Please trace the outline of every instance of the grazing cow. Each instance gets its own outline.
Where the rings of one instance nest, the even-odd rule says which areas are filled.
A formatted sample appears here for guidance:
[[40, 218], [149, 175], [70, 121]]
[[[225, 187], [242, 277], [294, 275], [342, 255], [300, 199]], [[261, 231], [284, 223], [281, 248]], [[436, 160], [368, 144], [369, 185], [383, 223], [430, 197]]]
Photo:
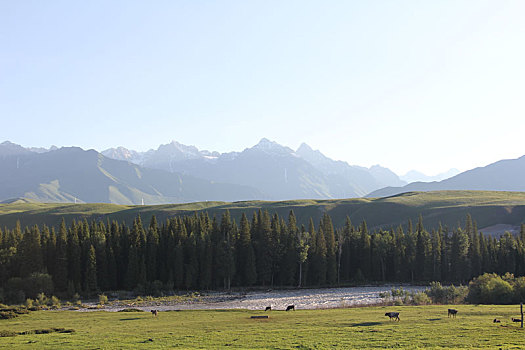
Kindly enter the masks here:
[[453, 316], [451, 317], [455, 318], [458, 311], [459, 310], [453, 309], [448, 309], [448, 317]]
[[493, 323], [500, 323], [502, 322], [498, 319], [496, 317], [493, 321]]
[[265, 310], [266, 311], [271, 311], [271, 306], [267, 306]]
[[386, 315], [384, 316], [388, 316], [390, 319], [390, 320], [394, 319], [395, 320], [400, 321], [399, 314], [399, 312], [388, 312], [384, 314]]
[[291, 310], [295, 311], [295, 305], [289, 305], [288, 307], [287, 305], [286, 311], [290, 311]]
[[513, 317], [511, 318], [512, 322], [521, 322], [521, 318], [515, 318]]
[[153, 317], [157, 317], [158, 315], [158, 310], [151, 310], [152, 315]]

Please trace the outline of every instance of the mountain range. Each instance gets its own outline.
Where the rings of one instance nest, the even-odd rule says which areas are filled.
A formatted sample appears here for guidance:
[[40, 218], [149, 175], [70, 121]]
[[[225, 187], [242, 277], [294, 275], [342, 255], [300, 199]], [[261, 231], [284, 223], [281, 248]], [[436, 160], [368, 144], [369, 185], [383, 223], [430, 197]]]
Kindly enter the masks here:
[[[376, 165], [369, 168], [352, 165], [345, 162], [333, 160], [303, 143], [296, 151], [263, 138], [259, 143], [240, 152], [223, 153], [206, 151], [174, 141], [160, 146], [155, 150], [140, 152], [121, 147], [108, 149], [100, 153], [94, 150], [83, 150], [76, 147], [26, 148], [7, 141], [0, 144], [0, 202], [16, 198], [27, 198], [44, 202], [91, 202], [125, 204], [152, 204], [209, 201], [324, 199], [364, 197], [382, 197], [410, 191], [455, 190], [480, 190], [525, 191], [525, 184], [522, 180], [525, 173], [525, 158], [497, 162], [486, 167], [473, 169], [444, 180], [427, 183], [417, 182], [408, 184], [389, 169]], [[419, 173], [411, 176], [425, 176]]]
[[116, 159], [129, 161], [146, 168], [151, 168], [189, 175], [216, 182], [228, 183], [254, 187], [264, 193], [266, 199], [276, 200], [312, 198], [316, 199], [360, 197], [374, 190], [388, 186], [402, 186], [406, 183], [390, 170], [379, 166], [368, 168], [353, 166], [341, 161], [335, 161], [314, 150], [304, 143], [295, 151], [270, 140], [263, 138], [258, 144], [241, 152], [222, 153], [198, 150], [196, 147], [183, 145], [175, 141], [169, 144], [161, 145], [158, 149], [141, 153], [121, 147], [109, 149], [102, 152], [103, 155]]
[[423, 182], [416, 182], [400, 187], [388, 187], [374, 191], [368, 194], [367, 197], [385, 197], [413, 191], [430, 191], [453, 190], [472, 190], [495, 191], [525, 191], [525, 156], [515, 159], [501, 160], [483, 167], [474, 168], [447, 179], [440, 181], [427, 183]]
[[454, 176], [460, 173], [459, 169], [452, 168], [445, 172], [432, 176], [427, 175], [415, 170], [412, 170], [403, 175], [399, 178], [407, 183], [418, 182], [428, 182], [441, 181]]
[[190, 202], [194, 201], [217, 200], [227, 198], [232, 200], [261, 198], [263, 194], [254, 188], [238, 185], [216, 183], [186, 175], [146, 168], [127, 162], [111, 159], [93, 150], [85, 151], [76, 147], [66, 147], [41, 153], [34, 152], [12, 144], [1, 143], [0, 150], [0, 200], [24, 197], [42, 202], [72, 202], [138, 204], [145, 202], [150, 204]]

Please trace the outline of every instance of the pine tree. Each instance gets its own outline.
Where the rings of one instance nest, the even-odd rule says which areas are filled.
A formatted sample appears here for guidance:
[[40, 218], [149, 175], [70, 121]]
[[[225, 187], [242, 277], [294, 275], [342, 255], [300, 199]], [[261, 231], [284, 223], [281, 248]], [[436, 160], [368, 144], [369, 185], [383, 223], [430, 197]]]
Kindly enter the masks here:
[[151, 282], [158, 279], [157, 271], [158, 273], [157, 258], [157, 249], [159, 245], [159, 241], [158, 226], [157, 221], [155, 215], [152, 215], [147, 235], [146, 260], [147, 280]]
[[405, 249], [406, 263], [408, 270], [408, 274], [411, 282], [413, 282], [415, 278], [417, 263], [416, 264], [417, 241], [417, 234], [414, 234], [412, 227], [412, 223], [411, 220], [408, 220], [408, 227], [407, 231], [405, 235]]
[[451, 268], [451, 277], [456, 281], [461, 282], [465, 282], [469, 279], [470, 273], [470, 269], [468, 257], [469, 244], [469, 240], [468, 236], [465, 231], [459, 228], [453, 232], [451, 239], [451, 254], [450, 258]]
[[404, 267], [407, 265], [406, 260], [406, 247], [405, 243], [406, 241], [405, 234], [401, 225], [399, 225], [395, 232], [394, 245], [395, 243], [394, 260], [394, 279], [397, 281], [408, 280], [408, 275], [404, 273], [407, 271]]
[[184, 277], [184, 286], [186, 289], [190, 289], [195, 286], [198, 279], [198, 265], [197, 258], [196, 241], [193, 231], [187, 238], [184, 242]]
[[64, 218], [62, 219], [59, 230], [57, 238], [56, 247], [56, 257], [55, 264], [54, 273], [53, 277], [56, 290], [61, 291], [66, 291], [68, 284], [68, 270], [67, 272], [69, 261], [68, 263], [67, 248], [67, 230]]
[[241, 285], [250, 286], [256, 282], [257, 278], [255, 255], [251, 239], [250, 224], [244, 212], [241, 217], [239, 231], [240, 234], [238, 244], [239, 245], [238, 252], [238, 268], [240, 281]]
[[386, 282], [386, 271], [388, 262], [391, 256], [391, 250], [393, 246], [393, 242], [392, 238], [388, 232], [381, 232], [373, 235], [373, 243], [375, 254], [376, 259], [373, 259], [374, 261], [378, 260], [380, 269], [380, 277], [381, 281]]
[[313, 282], [318, 285], [324, 285], [326, 282], [326, 258], [327, 250], [326, 246], [325, 237], [322, 227], [320, 226], [317, 231], [315, 236], [316, 238], [315, 251], [313, 254], [312, 264], [311, 268], [313, 272]]
[[321, 224], [325, 235], [326, 247], [326, 254], [327, 282], [330, 286], [337, 282], [337, 255], [336, 257], [337, 250], [333, 225], [330, 217], [326, 212], [322, 218]]
[[253, 236], [256, 259], [256, 270], [259, 283], [264, 286], [270, 284], [272, 279], [272, 264], [273, 266], [271, 247], [271, 223], [269, 215], [267, 211], [263, 212], [259, 210], [256, 221], [256, 225]]
[[74, 222], [69, 230], [68, 241], [68, 280], [72, 281], [75, 290], [80, 292], [81, 288], [82, 277], [81, 270], [81, 248], [79, 239], [77, 226]]
[[20, 267], [20, 277], [26, 277], [34, 272], [41, 272], [43, 269], [43, 259], [42, 255], [40, 231], [36, 225], [30, 229], [26, 227], [22, 240], [19, 245], [18, 256]]
[[431, 231], [432, 259], [432, 281], [441, 281], [441, 234], [434, 229]]
[[359, 242], [360, 249], [359, 253], [360, 259], [360, 271], [362, 275], [365, 279], [369, 279], [371, 276], [372, 267], [371, 256], [371, 244], [370, 235], [369, 235], [366, 221], [363, 220], [360, 229], [360, 244]]
[[96, 261], [96, 255], [95, 248], [91, 245], [90, 245], [88, 253], [87, 265], [86, 268], [84, 284], [84, 290], [89, 293], [97, 290], [97, 277], [96, 270], [97, 272], [96, 266], [97, 262]]

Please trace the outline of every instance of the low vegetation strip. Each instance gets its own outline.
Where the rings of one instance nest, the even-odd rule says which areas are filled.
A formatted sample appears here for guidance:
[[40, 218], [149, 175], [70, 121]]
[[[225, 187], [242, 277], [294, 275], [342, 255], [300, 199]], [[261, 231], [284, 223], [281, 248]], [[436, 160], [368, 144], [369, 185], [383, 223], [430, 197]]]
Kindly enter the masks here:
[[[424, 306], [391, 306], [320, 310], [304, 310], [298, 309], [294, 312], [277, 311], [229, 310], [210, 310], [170, 312], [159, 312], [157, 318], [148, 313], [129, 314], [102, 312], [81, 313], [68, 311], [33, 312], [13, 320], [5, 320], [0, 323], [0, 330], [6, 334], [19, 334], [29, 329], [75, 329], [73, 333], [54, 332], [47, 334], [28, 333], [23, 336], [8, 336], [0, 338], [0, 348], [13, 349], [27, 348], [29, 342], [38, 349], [119, 348], [139, 348], [148, 343], [148, 349], [181, 348], [221, 348], [228, 347], [257, 349], [262, 348], [298, 349], [329, 348], [378, 349], [385, 348], [411, 349], [416, 348], [440, 349], [447, 348], [525, 348], [525, 334], [519, 323], [513, 323], [511, 318], [519, 317], [519, 305], [428, 305]], [[399, 313], [400, 322], [393, 322], [383, 315], [390, 312]], [[448, 309], [458, 310], [456, 318], [448, 317]], [[263, 322], [250, 316], [271, 315]], [[495, 317], [502, 322], [493, 323]]]
[[411, 192], [384, 198], [359, 198], [328, 200], [249, 201], [235, 202], [200, 202], [180, 204], [133, 206], [102, 203], [92, 204], [54, 203], [35, 203], [19, 202], [0, 204], [0, 227], [14, 227], [17, 220], [28, 226], [45, 224], [49, 226], [58, 226], [63, 217], [68, 223], [74, 220], [114, 220], [130, 222], [138, 215], [148, 218], [154, 215], [160, 220], [175, 216], [190, 215], [196, 212], [206, 212], [211, 216], [215, 215], [220, 216], [228, 209], [233, 217], [238, 222], [243, 212], [249, 214], [260, 209], [283, 216], [291, 210], [295, 211], [300, 223], [307, 225], [310, 217], [317, 221], [325, 211], [333, 217], [335, 226], [343, 226], [347, 214], [353, 222], [366, 220], [371, 228], [396, 226], [405, 223], [409, 218], [415, 221], [420, 213], [427, 223], [436, 226], [439, 222], [452, 227], [469, 212], [477, 220], [481, 228], [502, 223], [517, 225], [522, 222], [525, 205], [525, 192], [479, 191], [433, 191], [431, 192]]

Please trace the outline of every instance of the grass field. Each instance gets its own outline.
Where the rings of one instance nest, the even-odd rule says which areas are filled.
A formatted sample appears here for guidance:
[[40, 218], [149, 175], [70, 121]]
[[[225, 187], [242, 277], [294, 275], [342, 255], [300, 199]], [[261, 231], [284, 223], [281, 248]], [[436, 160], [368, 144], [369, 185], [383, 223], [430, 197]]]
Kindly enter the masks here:
[[385, 198], [367, 198], [320, 200], [259, 201], [228, 202], [205, 202], [143, 206], [134, 206], [110, 204], [86, 204], [54, 203], [46, 204], [20, 200], [10, 203], [0, 204], [0, 227], [13, 227], [18, 219], [24, 226], [41, 225], [58, 226], [63, 217], [68, 222], [74, 220], [116, 220], [130, 224], [139, 213], [145, 222], [149, 222], [151, 215], [155, 214], [159, 222], [163, 222], [166, 218], [178, 215], [191, 215], [195, 212], [206, 211], [211, 215], [221, 215], [227, 208], [238, 223], [243, 212], [250, 216], [254, 212], [261, 209], [287, 217], [290, 210], [294, 210], [299, 224], [308, 224], [310, 217], [317, 223], [322, 215], [326, 212], [331, 216], [336, 227], [342, 227], [347, 215], [356, 226], [366, 219], [369, 228], [383, 227], [387, 229], [406, 223], [409, 218], [416, 222], [419, 215], [423, 216], [425, 226], [429, 228], [436, 227], [439, 222], [450, 227], [457, 227], [458, 223], [463, 222], [469, 212], [480, 228], [498, 224], [521, 225], [525, 217], [525, 192], [463, 191], [438, 191], [434, 192], [412, 192]]
[[[464, 305], [452, 306], [460, 311], [456, 319], [447, 317], [447, 306], [433, 306], [371, 307], [323, 310], [271, 311], [269, 319], [250, 319], [251, 315], [263, 315], [264, 311], [233, 310], [195, 311], [179, 311], [161, 312], [157, 318], [153, 318], [151, 313], [49, 311], [40, 311], [9, 320], [0, 320], [0, 331], [22, 332], [40, 329], [59, 328], [75, 329], [73, 333], [27, 334], [0, 338], [0, 348], [5, 349], [108, 349], [137, 348], [146, 349], [185, 348], [304, 349], [335, 349], [400, 348], [404, 349], [427, 348], [464, 348], [525, 349], [525, 332], [518, 323], [512, 323], [509, 318], [519, 316], [519, 306], [484, 306]], [[390, 321], [383, 315], [388, 311], [400, 311], [401, 322]], [[497, 316], [502, 321], [499, 325], [492, 322]]]

